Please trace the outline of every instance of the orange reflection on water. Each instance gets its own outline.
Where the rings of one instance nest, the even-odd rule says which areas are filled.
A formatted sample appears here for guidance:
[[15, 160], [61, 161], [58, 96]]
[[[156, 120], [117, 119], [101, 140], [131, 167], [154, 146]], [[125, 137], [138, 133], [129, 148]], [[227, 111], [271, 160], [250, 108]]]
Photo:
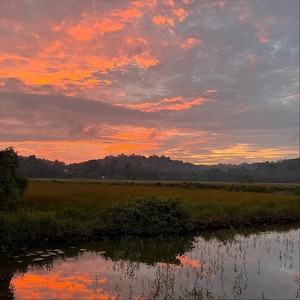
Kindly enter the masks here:
[[188, 257], [184, 255], [179, 255], [175, 257], [177, 258], [175, 259], [178, 259], [183, 265], [187, 265], [192, 267], [199, 268], [201, 267], [201, 264], [199, 260], [195, 260], [191, 259]]
[[[181, 265], [191, 267], [199, 268], [202, 266], [199, 260], [195, 260], [191, 259], [187, 256], [183, 255], [178, 255], [177, 254], [176, 259], [179, 260]], [[165, 267], [173, 269], [177, 269], [180, 268], [180, 265], [172, 264], [161, 262], [160, 262], [157, 264], [161, 267]]]
[[75, 275], [68, 276], [59, 272], [56, 273], [50, 272], [42, 274], [36, 274], [32, 272], [27, 272], [29, 273], [14, 277], [11, 282], [15, 290], [14, 294], [16, 299], [67, 299], [75, 299], [115, 299], [114, 296], [104, 292], [102, 288], [97, 286], [107, 282], [106, 278], [92, 278], [86, 273], [79, 274], [77, 271]]

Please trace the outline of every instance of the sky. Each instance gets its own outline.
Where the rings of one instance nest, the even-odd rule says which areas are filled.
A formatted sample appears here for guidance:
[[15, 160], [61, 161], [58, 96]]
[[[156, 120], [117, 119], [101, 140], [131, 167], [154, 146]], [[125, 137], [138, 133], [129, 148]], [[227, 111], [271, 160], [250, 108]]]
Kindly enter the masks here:
[[102, 158], [108, 155], [129, 154], [146, 155], [160, 155], [197, 164], [235, 163], [263, 161], [276, 161], [281, 159], [299, 157], [299, 0], [230, 0], [226, 1], [182, 0], [97, 0], [0, 0], [0, 72], [0, 149], [13, 146], [18, 153], [25, 156], [34, 154], [38, 157], [70, 163]]

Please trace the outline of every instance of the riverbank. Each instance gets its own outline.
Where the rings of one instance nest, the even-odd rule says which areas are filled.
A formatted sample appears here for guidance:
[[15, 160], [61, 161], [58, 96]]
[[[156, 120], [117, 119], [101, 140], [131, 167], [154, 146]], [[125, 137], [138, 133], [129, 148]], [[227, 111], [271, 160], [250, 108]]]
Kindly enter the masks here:
[[[215, 230], [219, 229], [294, 223], [300, 223], [299, 196], [291, 193], [282, 193], [234, 191], [219, 189], [215, 189], [171, 186], [166, 186], [162, 184], [144, 185], [113, 184], [105, 183], [98, 184], [81, 182], [70, 182], [66, 183], [46, 181], [48, 182], [30, 182], [28, 190], [19, 208], [14, 211], [0, 213], [1, 244], [7, 248], [22, 245], [48, 244], [69, 241], [95, 240], [112, 237], [184, 234], [200, 230]], [[145, 201], [141, 204], [131, 206], [136, 198]], [[148, 207], [150, 198], [153, 207]], [[129, 203], [127, 207], [124, 208], [124, 203]], [[121, 215], [122, 219], [117, 217]]]

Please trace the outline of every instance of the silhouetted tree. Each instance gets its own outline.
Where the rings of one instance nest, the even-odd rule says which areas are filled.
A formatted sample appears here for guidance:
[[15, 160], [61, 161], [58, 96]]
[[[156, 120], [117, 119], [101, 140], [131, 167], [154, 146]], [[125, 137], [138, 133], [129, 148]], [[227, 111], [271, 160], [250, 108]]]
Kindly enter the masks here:
[[4, 210], [8, 209], [15, 208], [20, 197], [23, 194], [27, 187], [27, 180], [19, 176], [17, 171], [19, 163], [17, 154], [12, 147], [10, 147], [0, 151], [0, 210]]

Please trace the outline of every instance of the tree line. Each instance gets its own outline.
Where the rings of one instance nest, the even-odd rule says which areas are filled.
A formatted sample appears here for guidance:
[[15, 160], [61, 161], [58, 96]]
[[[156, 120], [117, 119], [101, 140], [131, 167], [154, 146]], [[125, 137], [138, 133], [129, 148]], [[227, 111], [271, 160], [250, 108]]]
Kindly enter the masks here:
[[232, 182], [277, 182], [292, 183], [299, 182], [300, 177], [299, 172], [299, 166], [300, 158], [282, 160], [275, 162], [232, 164], [221, 164], [209, 166], [205, 165], [196, 165], [177, 160], [171, 160], [169, 157], [153, 155], [148, 157], [133, 154], [129, 155], [122, 154], [117, 156], [108, 156], [102, 159], [91, 160], [80, 163], [66, 164], [57, 160], [53, 161], [38, 158], [34, 155], [19, 158], [19, 174], [28, 178], [80, 178], [103, 179], [144, 180], [177, 181], [199, 181]]

